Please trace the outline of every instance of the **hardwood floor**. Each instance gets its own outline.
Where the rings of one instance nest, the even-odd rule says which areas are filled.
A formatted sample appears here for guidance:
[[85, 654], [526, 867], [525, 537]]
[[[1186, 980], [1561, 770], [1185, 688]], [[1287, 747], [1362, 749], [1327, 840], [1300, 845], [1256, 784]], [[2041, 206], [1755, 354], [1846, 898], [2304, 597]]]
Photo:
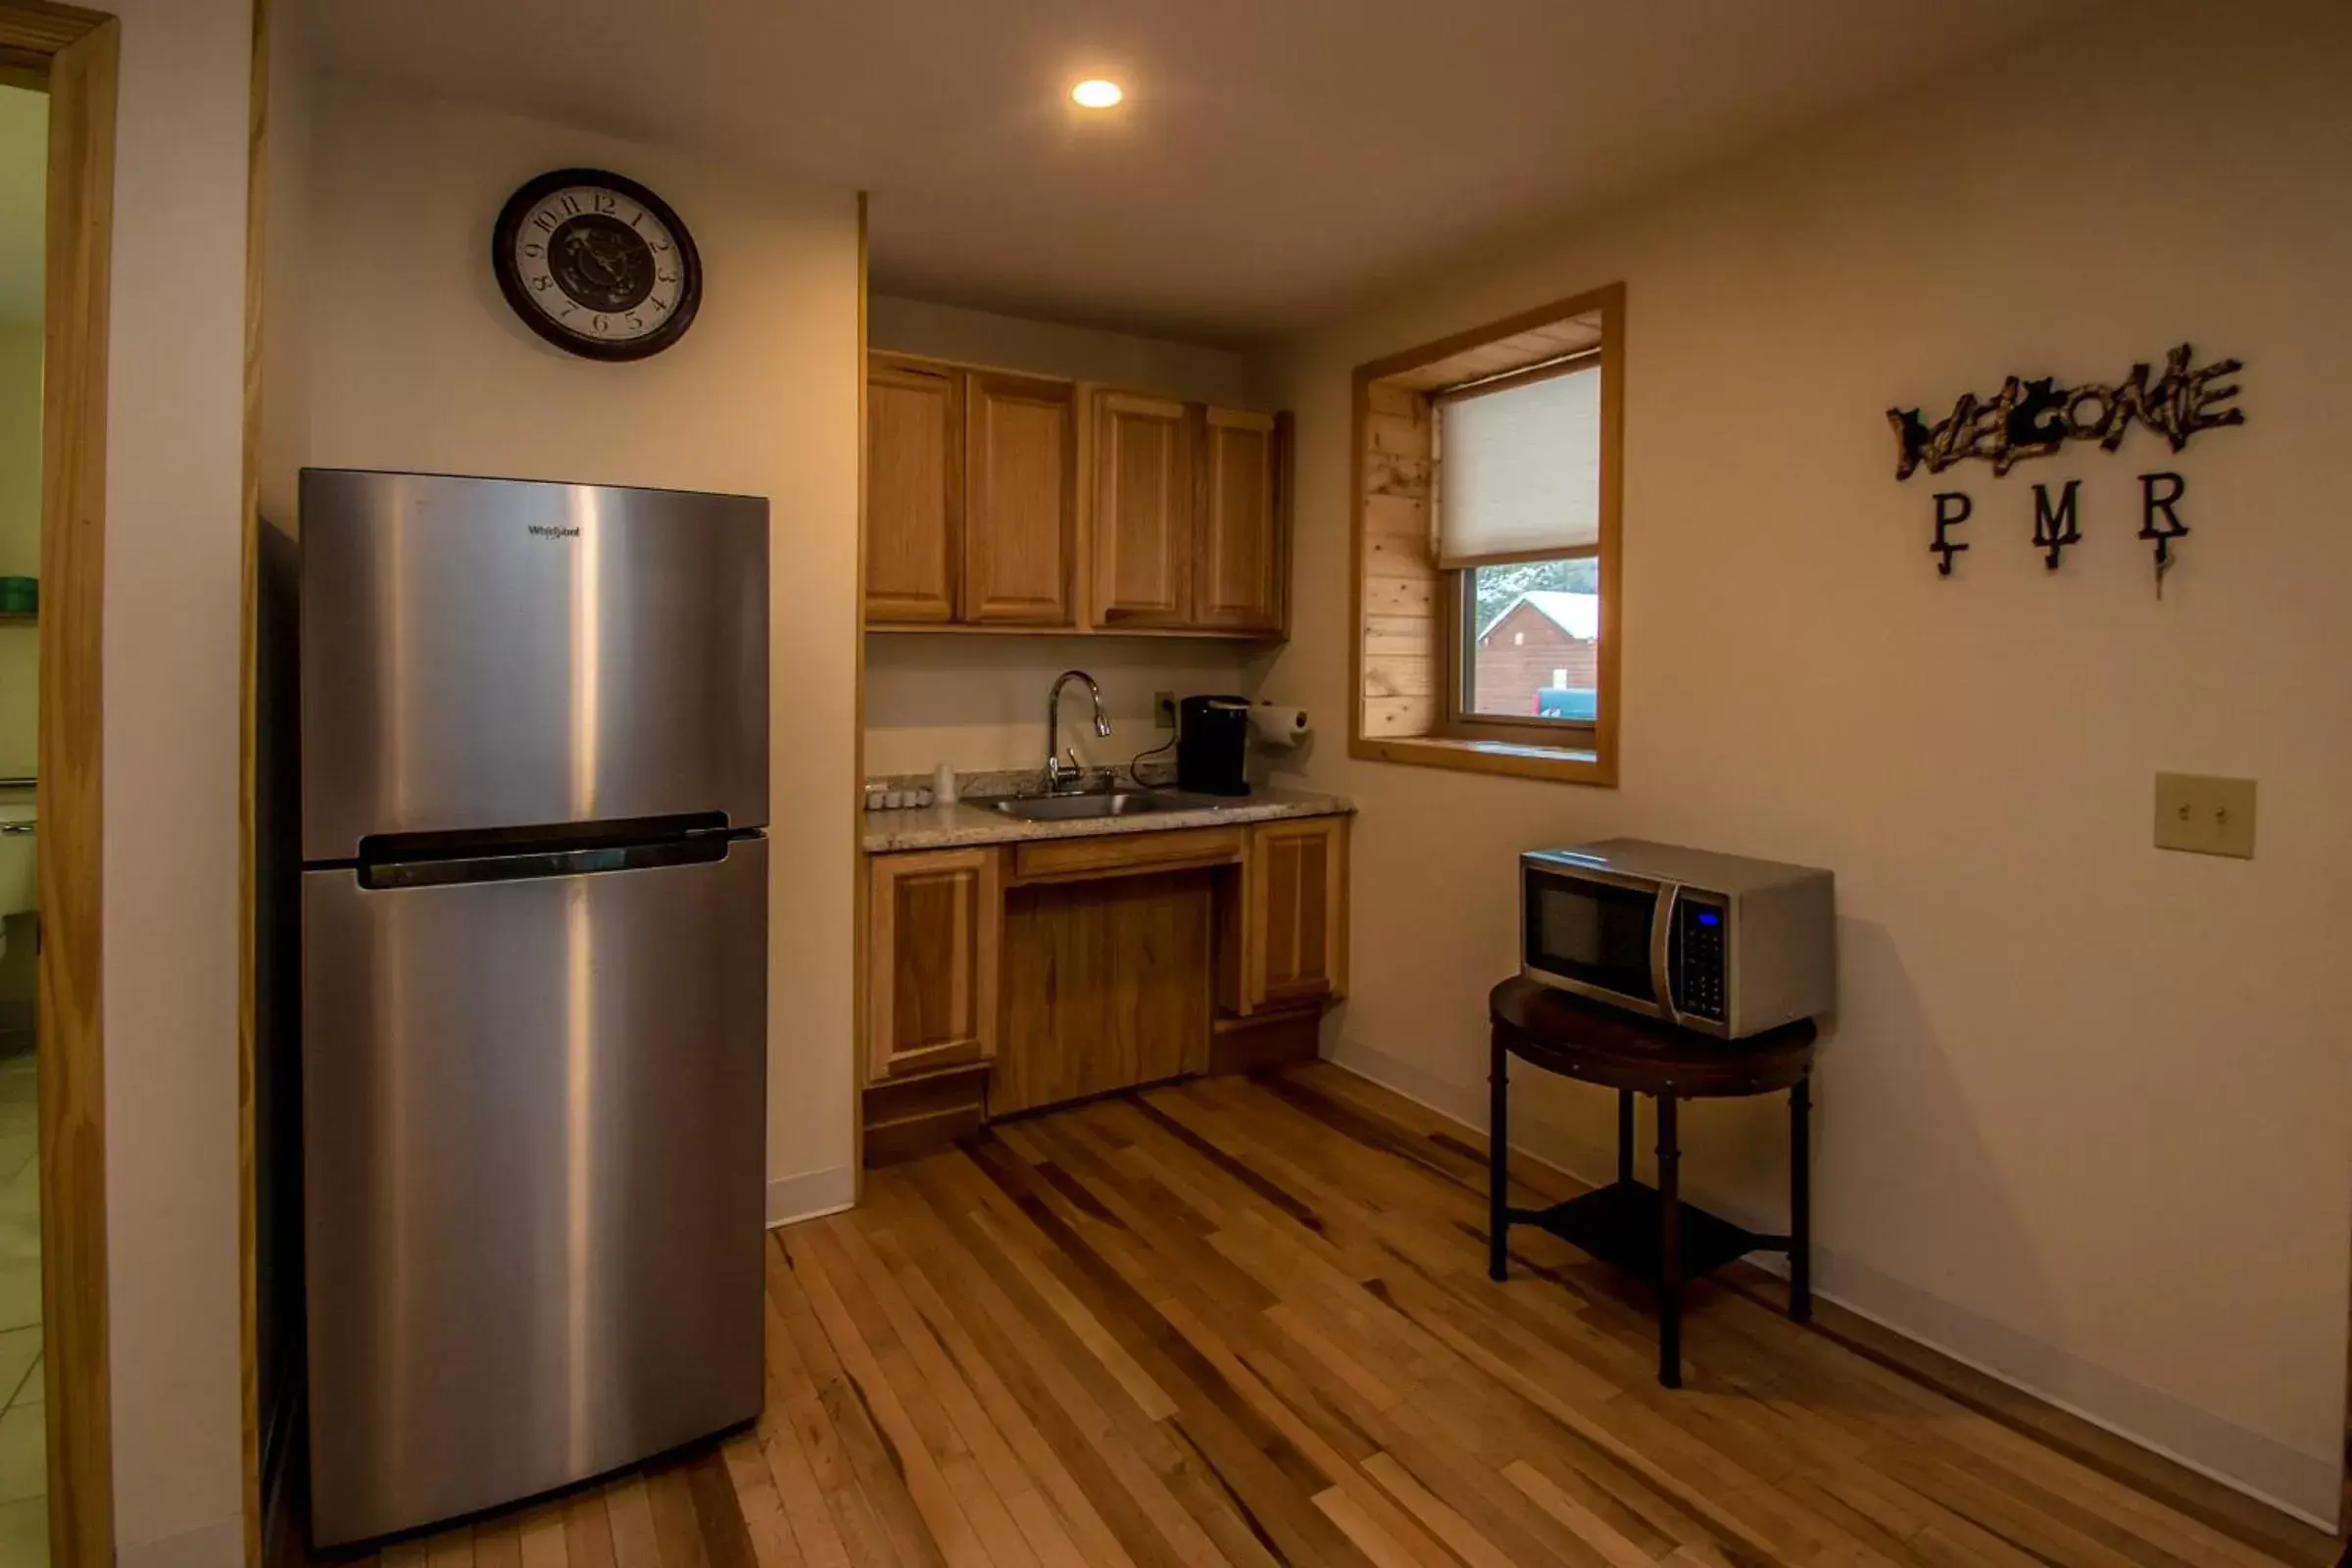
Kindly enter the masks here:
[[[2184, 1565], [2330, 1564], [2339, 1544], [1829, 1306], [1809, 1328], [1778, 1316], [1774, 1281], [1748, 1269], [1693, 1291], [1683, 1392], [1657, 1387], [1649, 1318], [1608, 1270], [1539, 1232], [1521, 1233], [1511, 1284], [1485, 1279], [1483, 1149], [1455, 1124], [1320, 1063], [1261, 1080], [1209, 1079], [1004, 1125], [953, 1152], [872, 1173], [860, 1209], [775, 1233], [768, 1276], [769, 1399], [756, 1432], [520, 1513], [384, 1547], [382, 1568], [781, 1568], [785, 1565], [1377, 1564], [1377, 1568], [1819, 1563]], [[1516, 1174], [1532, 1200], [1568, 1197], [1574, 1184], [1532, 1162]]]

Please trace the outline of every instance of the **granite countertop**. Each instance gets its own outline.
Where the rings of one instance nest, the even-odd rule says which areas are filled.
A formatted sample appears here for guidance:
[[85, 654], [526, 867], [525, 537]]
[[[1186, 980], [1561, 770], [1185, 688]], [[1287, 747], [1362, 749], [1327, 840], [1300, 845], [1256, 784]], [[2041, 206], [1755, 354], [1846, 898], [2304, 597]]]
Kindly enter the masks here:
[[1010, 816], [984, 806], [962, 803], [912, 808], [873, 810], [866, 813], [861, 846], [866, 854], [875, 854], [1054, 839], [1154, 832], [1287, 818], [1352, 813], [1354, 807], [1344, 798], [1301, 791], [1260, 787], [1250, 796], [1213, 807], [1149, 812], [1127, 816], [1032, 821]]

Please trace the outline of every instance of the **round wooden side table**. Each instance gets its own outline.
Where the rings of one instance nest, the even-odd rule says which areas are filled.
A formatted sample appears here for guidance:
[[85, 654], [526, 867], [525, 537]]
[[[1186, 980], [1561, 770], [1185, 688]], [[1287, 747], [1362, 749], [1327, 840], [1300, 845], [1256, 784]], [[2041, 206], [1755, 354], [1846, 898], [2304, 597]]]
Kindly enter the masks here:
[[[1810, 1318], [1809, 1081], [1817, 1031], [1809, 1019], [1740, 1040], [1723, 1041], [1589, 1001], [1522, 977], [1512, 977], [1491, 991], [1491, 1277], [1505, 1280], [1508, 1231], [1513, 1224], [1535, 1225], [1653, 1285], [1658, 1294], [1661, 1385], [1680, 1388], [1682, 1297], [1686, 1284], [1754, 1250], [1783, 1251], [1790, 1258], [1789, 1315], [1800, 1322]], [[1751, 1096], [1788, 1090], [1790, 1124], [1790, 1229], [1787, 1235], [1756, 1234], [1680, 1200], [1677, 1104], [1687, 1099]], [[1617, 1181], [1544, 1210], [1518, 1209], [1508, 1205], [1508, 1060], [1515, 1055], [1534, 1066], [1619, 1092]], [[1657, 1101], [1657, 1188], [1636, 1181], [1634, 1166], [1635, 1096], [1648, 1094]]]

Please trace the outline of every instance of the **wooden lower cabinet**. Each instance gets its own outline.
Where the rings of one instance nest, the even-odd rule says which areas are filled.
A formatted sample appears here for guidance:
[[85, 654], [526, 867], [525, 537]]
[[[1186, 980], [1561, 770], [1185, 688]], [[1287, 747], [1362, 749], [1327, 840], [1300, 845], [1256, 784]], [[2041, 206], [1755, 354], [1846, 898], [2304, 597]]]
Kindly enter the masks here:
[[866, 1078], [868, 1084], [993, 1059], [997, 1046], [1003, 907], [998, 849], [978, 848], [871, 857], [869, 863], [868, 1040]]
[[1334, 1000], [1345, 993], [1348, 919], [1347, 816], [1288, 819], [1260, 824], [1251, 830], [1242, 926], [1243, 1012]]
[[1014, 888], [1008, 893], [1004, 923], [1004, 1019], [1002, 1047], [988, 1099], [989, 1114], [1002, 1115], [1205, 1070], [1211, 1023], [1213, 941], [1212, 872], [1197, 870]]
[[940, 1147], [990, 1119], [1195, 1073], [1252, 1070], [1313, 1055], [1322, 1011], [1345, 992], [1348, 817], [1325, 816], [871, 857], [865, 1116], [869, 1164]]

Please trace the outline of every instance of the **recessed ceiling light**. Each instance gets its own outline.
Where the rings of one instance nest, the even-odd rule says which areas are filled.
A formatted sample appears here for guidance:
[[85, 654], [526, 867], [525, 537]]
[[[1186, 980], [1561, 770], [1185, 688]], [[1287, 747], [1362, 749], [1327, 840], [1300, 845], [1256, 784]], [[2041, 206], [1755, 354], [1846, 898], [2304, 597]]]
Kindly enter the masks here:
[[1070, 96], [1080, 107], [1098, 110], [1114, 107], [1122, 101], [1124, 95], [1121, 86], [1107, 79], [1092, 78], [1078, 83], [1072, 88]]

